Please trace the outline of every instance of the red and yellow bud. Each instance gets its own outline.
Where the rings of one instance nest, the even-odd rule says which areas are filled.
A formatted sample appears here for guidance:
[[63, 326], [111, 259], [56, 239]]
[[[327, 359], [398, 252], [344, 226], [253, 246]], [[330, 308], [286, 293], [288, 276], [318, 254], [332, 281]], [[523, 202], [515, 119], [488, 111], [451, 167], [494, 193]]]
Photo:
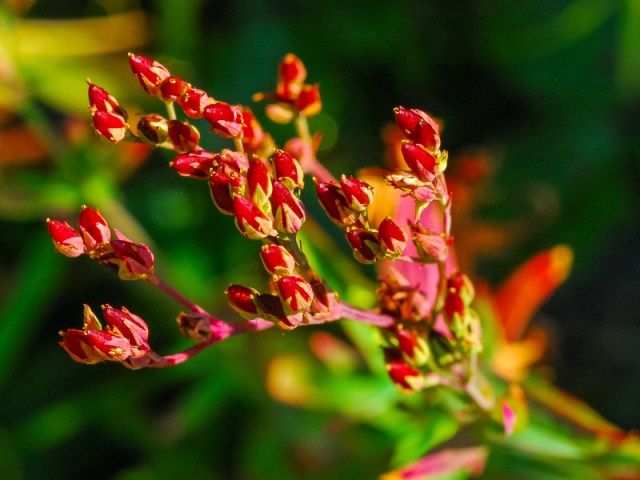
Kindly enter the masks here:
[[394, 110], [396, 121], [398, 125], [408, 139], [412, 140], [422, 145], [430, 151], [437, 151], [440, 146], [439, 128], [437, 124], [429, 115], [422, 111], [417, 109], [407, 110], [400, 106]]
[[276, 283], [277, 291], [285, 311], [289, 316], [306, 310], [310, 307], [314, 297], [313, 289], [309, 283], [301, 277], [297, 276], [285, 276], [278, 279]]
[[458, 315], [460, 319], [463, 319], [465, 315], [467, 306], [458, 292], [454, 290], [450, 290], [447, 295], [444, 302], [443, 311], [445, 315], [445, 319], [450, 323], [455, 320], [456, 315]]
[[280, 327], [287, 330], [292, 330], [301, 324], [303, 319], [303, 313], [289, 314], [286, 313], [280, 297], [272, 294], [263, 294], [258, 296], [255, 300], [261, 312], [267, 317], [272, 317], [276, 319]]
[[77, 257], [85, 253], [85, 244], [81, 235], [66, 222], [62, 222], [54, 220], [47, 219], [48, 229], [50, 235], [54, 243], [55, 250], [69, 257]]
[[242, 119], [244, 126], [242, 133], [242, 143], [245, 149], [251, 152], [258, 152], [262, 146], [265, 139], [265, 132], [258, 121], [253, 114], [251, 110], [247, 108], [242, 108]]
[[235, 195], [233, 204], [237, 227], [244, 236], [250, 239], [258, 240], [276, 234], [271, 220], [261, 211], [259, 207], [248, 199], [240, 195]]
[[191, 152], [179, 155], [170, 163], [170, 166], [176, 170], [181, 176], [204, 180], [210, 178], [210, 171], [213, 167], [215, 156], [211, 153], [201, 150]]
[[221, 154], [215, 154], [215, 160], [219, 162], [225, 172], [228, 173], [226, 167], [231, 170], [241, 173], [246, 173], [249, 167], [249, 162], [247, 154], [226, 149], [224, 149]]
[[170, 76], [163, 79], [160, 85], [160, 91], [159, 98], [166, 102], [169, 101], [179, 101], [181, 97], [185, 94], [189, 86], [188, 84], [176, 76]]
[[423, 337], [402, 327], [402, 325], [398, 325], [394, 333], [395, 333], [398, 340], [400, 350], [407, 361], [415, 365], [422, 365], [426, 364], [430, 356], [430, 351], [426, 341], [425, 341]]
[[89, 96], [90, 108], [91, 110], [96, 109], [100, 111], [105, 111], [122, 117], [123, 121], [126, 122], [128, 118], [127, 112], [121, 107], [116, 99], [102, 88], [92, 84], [91, 80], [87, 78], [87, 82], [89, 86], [88, 96]]
[[203, 118], [203, 111], [205, 107], [211, 103], [212, 99], [202, 90], [191, 87], [187, 85], [187, 87], [183, 94], [178, 100], [178, 102], [187, 116], [194, 119], [198, 119]]
[[436, 160], [436, 156], [432, 155], [425, 147], [408, 141], [404, 141], [401, 148], [401, 152], [405, 161], [413, 173], [423, 181], [432, 181], [435, 176], [439, 173], [438, 168], [438, 164]]
[[268, 203], [273, 190], [271, 182], [271, 174], [266, 166], [258, 157], [254, 157], [247, 172], [247, 196], [253, 203], [261, 207]]
[[118, 333], [128, 340], [131, 346], [132, 358], [139, 358], [149, 352], [150, 348], [148, 344], [149, 329], [146, 323], [139, 317], [133, 314], [123, 307], [121, 310], [116, 309], [107, 304], [103, 306], [103, 314], [108, 325], [113, 333]]
[[76, 362], [88, 364], [95, 364], [104, 361], [106, 358], [94, 348], [84, 330], [71, 329], [59, 332], [63, 339], [59, 344], [63, 347]]
[[470, 305], [475, 295], [475, 290], [473, 284], [467, 275], [461, 272], [456, 272], [450, 276], [447, 281], [447, 288], [450, 292], [452, 290], [458, 293], [466, 305]]
[[296, 265], [296, 263], [293, 257], [283, 246], [277, 245], [264, 245], [261, 250], [260, 255], [265, 268], [269, 274], [276, 276], [284, 276], [291, 275]]
[[348, 178], [344, 175], [342, 175], [340, 181], [341, 188], [346, 200], [348, 207], [357, 212], [360, 212], [364, 210], [370, 205], [373, 200], [373, 187], [360, 179]]
[[393, 222], [390, 217], [386, 217], [380, 224], [378, 227], [378, 237], [382, 251], [387, 255], [391, 257], [402, 255], [407, 243], [407, 238], [404, 230]]
[[406, 394], [411, 394], [424, 388], [424, 375], [403, 360], [393, 360], [386, 363], [386, 369], [391, 379], [395, 384], [399, 391]]
[[168, 133], [169, 127], [169, 121], [160, 115], [156, 114], [143, 115], [137, 125], [138, 137], [144, 142], [156, 148], [163, 148], [174, 149], [173, 145], [169, 139]]
[[352, 226], [358, 223], [358, 213], [349, 207], [339, 185], [332, 183], [316, 183], [316, 190], [319, 201], [326, 213], [333, 222], [342, 227]]
[[303, 85], [298, 97], [295, 102], [295, 107], [300, 113], [307, 117], [310, 117], [317, 114], [321, 111], [322, 107], [319, 91], [319, 87], [318, 83], [313, 85]]
[[234, 201], [230, 191], [230, 176], [223, 172], [212, 172], [209, 183], [212, 198], [215, 205], [221, 213], [228, 215], [234, 215]]
[[120, 362], [126, 360], [132, 356], [132, 351], [131, 346], [128, 340], [122, 336], [107, 330], [86, 330], [85, 334], [90, 345], [107, 360]]
[[279, 67], [279, 73], [281, 82], [288, 84], [299, 84], [303, 83], [307, 75], [307, 71], [302, 62], [296, 55], [289, 53], [284, 58]]
[[275, 153], [273, 160], [275, 171], [275, 176], [277, 180], [291, 190], [304, 187], [304, 173], [300, 164], [292, 155], [282, 150], [278, 149]]
[[120, 115], [104, 110], [99, 110], [93, 107], [92, 108], [91, 112], [93, 119], [93, 125], [97, 134], [111, 143], [117, 143], [122, 140], [125, 136], [129, 126]]
[[348, 231], [346, 238], [351, 247], [352, 247], [354, 256], [359, 262], [367, 264], [374, 263], [383, 256], [378, 236], [375, 232], [356, 228]]
[[112, 249], [119, 261], [120, 266], [119, 273], [120, 278], [124, 280], [132, 280], [143, 279], [152, 274], [154, 269], [154, 257], [149, 247], [143, 244], [133, 242], [128, 239], [117, 230], [113, 229], [118, 239], [111, 242]]
[[162, 98], [161, 97], [161, 85], [164, 79], [170, 77], [169, 71], [161, 64], [145, 57], [136, 55], [129, 53], [129, 60], [131, 68], [143, 89], [150, 95]]
[[306, 219], [306, 212], [302, 201], [294, 195], [295, 194], [283, 184], [276, 180], [272, 180], [273, 190], [270, 200], [274, 219], [274, 228], [279, 231], [289, 234], [294, 234], [299, 230]]
[[200, 138], [200, 134], [197, 128], [189, 124], [188, 122], [184, 123], [177, 120], [169, 120], [167, 133], [174, 150], [178, 153], [186, 153], [194, 151], [198, 146]]
[[241, 109], [236, 106], [232, 106], [224, 102], [215, 102], [203, 108], [203, 116], [212, 126], [211, 131], [225, 138], [237, 137], [241, 136], [244, 127]]
[[87, 206], [83, 206], [78, 222], [80, 233], [84, 241], [87, 250], [92, 251], [102, 247], [110, 242], [111, 236], [111, 232], [105, 219], [100, 215], [98, 211], [94, 210]]
[[260, 314], [260, 312], [255, 301], [259, 294], [257, 290], [241, 285], [230, 285], [225, 292], [229, 299], [229, 302], [233, 309], [243, 317], [243, 318], [251, 320], [257, 318]]

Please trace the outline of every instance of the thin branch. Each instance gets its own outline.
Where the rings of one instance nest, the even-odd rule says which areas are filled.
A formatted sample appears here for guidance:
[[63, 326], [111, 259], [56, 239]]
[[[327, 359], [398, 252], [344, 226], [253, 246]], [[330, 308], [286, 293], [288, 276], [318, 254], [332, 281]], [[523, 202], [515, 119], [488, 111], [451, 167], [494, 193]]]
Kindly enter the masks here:
[[153, 273], [146, 278], [147, 281], [161, 290], [165, 293], [169, 295], [176, 300], [181, 303], [193, 312], [205, 314], [213, 319], [215, 318], [203, 309], [189, 300], [166, 283], [161, 279], [154, 273]]
[[380, 327], [390, 327], [397, 324], [397, 320], [393, 317], [385, 314], [381, 314], [370, 310], [361, 310], [343, 301], [338, 301], [342, 309], [342, 317], [348, 319], [361, 322], [366, 323]]

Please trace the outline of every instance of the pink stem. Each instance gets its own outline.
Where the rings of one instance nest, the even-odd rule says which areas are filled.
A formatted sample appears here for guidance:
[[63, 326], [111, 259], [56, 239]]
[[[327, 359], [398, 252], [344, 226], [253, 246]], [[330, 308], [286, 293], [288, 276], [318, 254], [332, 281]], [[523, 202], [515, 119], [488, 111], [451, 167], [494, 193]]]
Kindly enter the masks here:
[[348, 304], [344, 301], [340, 301], [339, 304], [342, 308], [342, 317], [348, 319], [362, 322], [381, 327], [390, 327], [396, 324], [398, 322], [394, 317], [368, 310], [361, 310]]
[[212, 318], [214, 318], [203, 309], [189, 300], [166, 283], [161, 279], [153, 272], [146, 280], [153, 285], [172, 297], [176, 300], [181, 303], [192, 311], [198, 313], [205, 314]]
[[313, 177], [317, 178], [321, 182], [333, 182], [337, 183], [336, 178], [314, 157], [305, 159], [301, 162], [304, 172], [309, 174]]

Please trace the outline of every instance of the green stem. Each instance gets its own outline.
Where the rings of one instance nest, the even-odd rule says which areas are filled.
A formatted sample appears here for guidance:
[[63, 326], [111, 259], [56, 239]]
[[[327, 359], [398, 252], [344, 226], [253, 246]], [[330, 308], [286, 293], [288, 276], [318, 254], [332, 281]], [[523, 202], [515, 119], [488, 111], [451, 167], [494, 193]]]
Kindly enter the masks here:
[[165, 104], [167, 109], [168, 115], [170, 120], [175, 120], [177, 119], [174, 102], [170, 100], [166, 101], [165, 100]]

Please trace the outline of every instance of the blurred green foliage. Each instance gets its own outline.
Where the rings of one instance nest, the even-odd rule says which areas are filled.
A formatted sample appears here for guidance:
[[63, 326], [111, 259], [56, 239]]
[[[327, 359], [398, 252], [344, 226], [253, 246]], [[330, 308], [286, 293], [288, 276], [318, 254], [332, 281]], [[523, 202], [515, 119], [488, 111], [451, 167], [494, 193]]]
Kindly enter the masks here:
[[[174, 73], [225, 102], [249, 104], [252, 93], [273, 89], [278, 61], [292, 51], [306, 63], [310, 81], [320, 83], [324, 109], [310, 126], [327, 132], [318, 158], [335, 174], [350, 174], [367, 165], [382, 165], [384, 145], [379, 133], [397, 105], [422, 108], [444, 121], [443, 144], [454, 156], [469, 146], [487, 146], [500, 166], [490, 198], [478, 215], [485, 222], [508, 222], [548, 204], [556, 205], [529, 227], [527, 241], [479, 259], [476, 272], [495, 285], [531, 254], [558, 243], [568, 243], [576, 252], [575, 274], [546, 312], [556, 314], [557, 343], [565, 347], [588, 336], [595, 339], [588, 355], [555, 352], [561, 382], [627, 428], [639, 428], [640, 363], [636, 343], [622, 344], [624, 338], [640, 338], [636, 305], [622, 298], [599, 298], [617, 308], [584, 308], [584, 294], [598, 298], [603, 283], [624, 283], [623, 291], [635, 298], [640, 282], [639, 225], [640, 1], [561, 0], [369, 1], [365, 9], [359, 3], [330, 0], [322, 2], [208, 1], [13, 0], [0, 7], [0, 127], [29, 126], [49, 153], [32, 162], [0, 163], [0, 253], [0, 477], [8, 479], [259, 479], [371, 478], [414, 459], [436, 443], [453, 436], [459, 426], [441, 409], [456, 402], [446, 398], [416, 418], [411, 399], [377, 417], [342, 410], [376, 394], [380, 406], [396, 404], [398, 395], [380, 367], [358, 383], [325, 380], [321, 408], [309, 411], [279, 404], [265, 389], [266, 368], [273, 356], [291, 354], [319, 368], [308, 352], [309, 329], [233, 337], [176, 368], [132, 372], [110, 363], [90, 367], [74, 363], [57, 344], [59, 330], [81, 327], [82, 304], [125, 306], [151, 324], [151, 344], [158, 353], [173, 353], [190, 345], [174, 328], [179, 306], [141, 282], [122, 282], [84, 257], [73, 261], [54, 253], [43, 221], [48, 217], [74, 221], [83, 203], [100, 209], [111, 224], [137, 241], [151, 240], [160, 273], [180, 291], [223, 318], [234, 318], [221, 293], [232, 282], [264, 288], [268, 279], [257, 266], [257, 245], [238, 236], [231, 218], [217, 214], [204, 185], [175, 175], [164, 152], [155, 152], [138, 168], [128, 168], [119, 146], [101, 144], [90, 137], [72, 143], [63, 139], [71, 115], [89, 124], [84, 78], [89, 77], [137, 112], [160, 111], [161, 104], [145, 96], [128, 70], [126, 48], [158, 59]], [[342, 279], [333, 257], [354, 268], [345, 243], [312, 199], [307, 202], [310, 213], [337, 240], [334, 252], [313, 251], [311, 257], [344, 296], [370, 303], [371, 269]], [[491, 455], [485, 478], [600, 478], [576, 464], [539, 465], [498, 446]], [[142, 10], [134, 29], [106, 30], [49, 30], [53, 21], [123, 15]], [[288, 128], [270, 124], [258, 104], [253, 111], [281, 145], [292, 134]], [[520, 440], [550, 446], [555, 429], [547, 424]], [[203, 147], [214, 150], [227, 146], [221, 139], [203, 136]], [[342, 338], [359, 336], [332, 324], [324, 328]], [[622, 279], [608, 266], [621, 263], [630, 266]], [[604, 345], [598, 342], [604, 328], [617, 328]], [[583, 324], [593, 328], [579, 336]]]

